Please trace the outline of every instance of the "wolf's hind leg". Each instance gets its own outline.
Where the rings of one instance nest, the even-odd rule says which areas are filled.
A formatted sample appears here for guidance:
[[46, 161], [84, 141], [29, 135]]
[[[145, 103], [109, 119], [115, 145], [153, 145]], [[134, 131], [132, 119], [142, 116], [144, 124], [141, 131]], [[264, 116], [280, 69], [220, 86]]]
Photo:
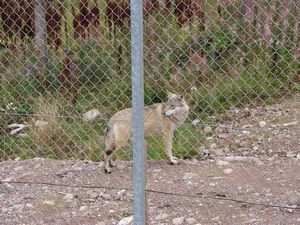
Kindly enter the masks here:
[[112, 171], [111, 166], [112, 168], [111, 164], [112, 156], [114, 152], [114, 149], [109, 148], [107, 149], [106, 150], [104, 154], [104, 168], [106, 173], [111, 173], [111, 169]]
[[109, 160], [109, 165], [112, 167], [114, 167], [116, 164], [114, 159], [113, 158], [112, 156]]

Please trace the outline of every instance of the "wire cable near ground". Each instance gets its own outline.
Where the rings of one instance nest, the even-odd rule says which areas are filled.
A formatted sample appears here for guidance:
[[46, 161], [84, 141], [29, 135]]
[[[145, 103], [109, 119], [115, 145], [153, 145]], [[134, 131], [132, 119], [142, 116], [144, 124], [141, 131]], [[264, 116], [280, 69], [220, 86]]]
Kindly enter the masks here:
[[[204, 196], [200, 195], [192, 195], [184, 194], [169, 192], [161, 191], [150, 189], [146, 189], [147, 192], [150, 193], [166, 195], [176, 196], [188, 198], [193, 198], [204, 199], [213, 200], [224, 201], [228, 201], [242, 204], [267, 207], [270, 208], [286, 209], [295, 210], [300, 210], [300, 207], [296, 206], [296, 207], [292, 206], [276, 205], [272, 204], [262, 203], [252, 201], [236, 199], [233, 198], [221, 197]], [[101, 189], [122, 190], [133, 191], [133, 189], [132, 188], [120, 187], [104, 186], [100, 185], [79, 185], [63, 184], [59, 183], [41, 182], [18, 181], [16, 181], [0, 180], [0, 184], [6, 184], [4, 183], [11, 184], [33, 185], [44, 185], [48, 186], [67, 187], [74, 188], [95, 189]]]

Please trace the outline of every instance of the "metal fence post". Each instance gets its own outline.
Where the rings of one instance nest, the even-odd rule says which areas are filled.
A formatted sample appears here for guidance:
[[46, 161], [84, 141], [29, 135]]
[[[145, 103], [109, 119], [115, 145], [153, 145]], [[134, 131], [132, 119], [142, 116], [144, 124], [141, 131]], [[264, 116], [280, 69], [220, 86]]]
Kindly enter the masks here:
[[143, 59], [144, 61], [143, 52], [143, 0], [131, 0], [130, 4], [131, 8], [131, 47], [132, 69], [132, 104], [133, 108], [132, 113], [132, 123], [133, 145], [133, 178], [134, 200], [134, 220], [135, 225], [142, 225], [146, 224], [146, 209], [145, 186], [145, 168], [144, 135], [144, 68]]

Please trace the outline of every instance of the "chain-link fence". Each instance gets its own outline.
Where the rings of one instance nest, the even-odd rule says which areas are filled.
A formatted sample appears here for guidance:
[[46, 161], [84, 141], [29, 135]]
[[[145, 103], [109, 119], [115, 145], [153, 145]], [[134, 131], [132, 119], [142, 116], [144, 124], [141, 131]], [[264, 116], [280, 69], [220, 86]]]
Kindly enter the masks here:
[[[300, 224], [299, 140], [300, 40], [300, 0], [282, 0], [260, 1], [248, 0], [233, 1], [197, 0], [144, 0], [144, 50], [145, 128], [147, 156], [146, 174], [147, 208], [150, 224]], [[0, 161], [0, 194], [2, 222], [6, 224], [16, 223], [33, 224], [119, 224], [129, 224], [133, 216], [131, 122], [131, 110], [132, 102], [130, 4], [129, 0], [1, 0], [0, 39]]]

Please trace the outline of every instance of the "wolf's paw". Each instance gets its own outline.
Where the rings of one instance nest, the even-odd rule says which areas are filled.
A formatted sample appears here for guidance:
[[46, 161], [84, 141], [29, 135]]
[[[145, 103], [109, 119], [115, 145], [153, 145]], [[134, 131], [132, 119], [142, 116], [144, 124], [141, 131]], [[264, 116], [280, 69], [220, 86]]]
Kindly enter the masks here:
[[109, 163], [110, 167], [114, 167], [116, 164], [116, 162], [111, 159], [110, 161], [109, 159]]
[[112, 169], [109, 167], [105, 167], [104, 170], [105, 173], [108, 174], [112, 172]]
[[174, 158], [170, 160], [170, 164], [173, 165], [178, 165], [179, 164], [179, 160], [175, 157], [172, 157]]

